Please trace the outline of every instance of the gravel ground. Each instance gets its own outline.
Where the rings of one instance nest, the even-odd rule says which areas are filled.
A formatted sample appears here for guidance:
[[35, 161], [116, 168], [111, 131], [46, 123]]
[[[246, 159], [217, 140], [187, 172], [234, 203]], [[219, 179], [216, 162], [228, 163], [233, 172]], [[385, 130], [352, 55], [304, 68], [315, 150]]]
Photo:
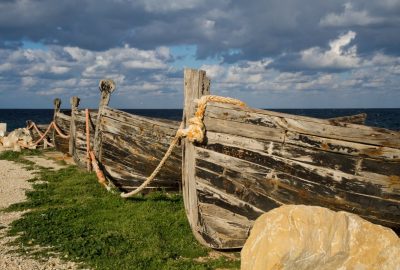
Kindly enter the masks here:
[[44, 157], [36, 156], [26, 156], [25, 159], [33, 162], [37, 165], [42, 167], [51, 169], [56, 170], [58, 170], [66, 167], [65, 165], [61, 165], [55, 161]]
[[[0, 160], [0, 268], [6, 270], [39, 270], [78, 269], [77, 263], [61, 261], [59, 258], [55, 257], [50, 258], [45, 261], [40, 261], [32, 259], [27, 256], [18, 254], [15, 250], [17, 248], [8, 244], [16, 238], [6, 236], [10, 224], [21, 217], [24, 212], [16, 212], [6, 213], [1, 211], [2, 209], [6, 208], [10, 205], [16, 203], [26, 200], [25, 191], [31, 189], [31, 184], [26, 180], [33, 178], [33, 172], [24, 169], [23, 165], [4, 160]], [[48, 159], [46, 165], [53, 164], [54, 162]], [[38, 159], [42, 166], [43, 164], [44, 160]], [[35, 162], [35, 159], [29, 159], [31, 160]]]

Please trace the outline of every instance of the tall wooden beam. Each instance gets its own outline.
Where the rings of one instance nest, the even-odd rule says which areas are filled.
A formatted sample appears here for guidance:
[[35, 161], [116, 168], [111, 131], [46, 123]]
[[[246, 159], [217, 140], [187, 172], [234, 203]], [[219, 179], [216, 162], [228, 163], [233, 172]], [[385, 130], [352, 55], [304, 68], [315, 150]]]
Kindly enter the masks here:
[[95, 155], [99, 162], [100, 160], [101, 162], [101, 150], [102, 138], [100, 126], [101, 126], [101, 119], [104, 108], [104, 107], [108, 105], [110, 100], [111, 94], [115, 89], [116, 88], [115, 83], [113, 80], [105, 79], [106, 80], [101, 80], [99, 84], [99, 89], [101, 93], [101, 99], [99, 105], [98, 113], [97, 116], [95, 133], [93, 150]]
[[76, 140], [76, 122], [75, 124], [76, 119], [76, 115], [78, 108], [80, 100], [78, 97], [74, 96], [75, 97], [72, 97], [70, 101], [71, 105], [71, 118], [70, 129], [69, 148], [69, 153], [74, 159], [77, 158], [75, 154], [76, 148], [75, 150]]
[[[182, 158], [183, 162], [182, 167], [183, 196], [184, 196], [185, 208], [189, 222], [196, 238], [201, 242], [205, 243], [203, 239], [199, 234], [200, 227], [198, 217], [198, 204], [196, 190], [195, 175], [195, 171], [193, 170], [195, 161], [195, 147], [188, 139], [184, 139], [182, 147]], [[210, 94], [210, 81], [206, 76], [206, 72], [201, 70], [189, 69], [184, 69], [184, 103], [183, 122], [185, 127], [187, 127], [188, 120], [193, 117], [196, 109], [195, 99], [199, 99], [201, 96]]]
[[[53, 103], [54, 105], [54, 111], [53, 118], [53, 122], [56, 123], [57, 112], [58, 113], [60, 112], [61, 100], [62, 99], [56, 98], [55, 98]], [[55, 148], [56, 146], [56, 132], [54, 128], [53, 127], [52, 136], [52, 142], [54, 146]]]

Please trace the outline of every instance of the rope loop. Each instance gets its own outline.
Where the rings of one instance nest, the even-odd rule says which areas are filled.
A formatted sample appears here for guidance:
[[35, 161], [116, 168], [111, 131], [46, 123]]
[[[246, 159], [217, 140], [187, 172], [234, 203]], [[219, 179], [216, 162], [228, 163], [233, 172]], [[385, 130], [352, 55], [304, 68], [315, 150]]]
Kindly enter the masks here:
[[208, 102], [216, 102], [235, 105], [243, 107], [247, 106], [245, 103], [239, 100], [227, 97], [216, 96], [212, 95], [206, 95], [201, 98], [198, 102], [197, 110], [194, 117], [190, 118], [188, 121], [189, 126], [184, 129], [183, 126], [183, 121], [177, 131], [177, 132], [164, 156], [158, 165], [153, 172], [139, 187], [132, 191], [127, 193], [121, 193], [121, 197], [126, 198], [133, 196], [137, 194], [147, 187], [150, 182], [154, 179], [159, 172], [166, 161], [181, 138], [185, 137], [191, 142], [201, 143], [204, 141], [205, 133], [205, 126], [203, 122], [205, 112], [206, 108]]

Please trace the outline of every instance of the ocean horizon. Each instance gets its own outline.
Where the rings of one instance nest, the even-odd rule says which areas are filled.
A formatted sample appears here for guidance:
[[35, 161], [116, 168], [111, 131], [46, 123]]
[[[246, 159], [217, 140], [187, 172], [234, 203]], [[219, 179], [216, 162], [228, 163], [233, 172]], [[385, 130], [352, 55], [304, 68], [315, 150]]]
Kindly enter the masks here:
[[[268, 109], [268, 110], [285, 113], [319, 118], [323, 119], [363, 113], [367, 113], [367, 117], [365, 125], [395, 130], [400, 130], [400, 108], [324, 108], [312, 109], [308, 108], [304, 109], [298, 108], [300, 109]], [[52, 121], [54, 109], [0, 109], [0, 123], [7, 123], [7, 131], [9, 132], [17, 128], [25, 127], [27, 120], [31, 120], [38, 124], [46, 124]], [[169, 119], [179, 121], [182, 119], [182, 109], [127, 109], [125, 108], [120, 110], [133, 114], [150, 117]], [[61, 109], [62, 112], [68, 113], [70, 109]]]

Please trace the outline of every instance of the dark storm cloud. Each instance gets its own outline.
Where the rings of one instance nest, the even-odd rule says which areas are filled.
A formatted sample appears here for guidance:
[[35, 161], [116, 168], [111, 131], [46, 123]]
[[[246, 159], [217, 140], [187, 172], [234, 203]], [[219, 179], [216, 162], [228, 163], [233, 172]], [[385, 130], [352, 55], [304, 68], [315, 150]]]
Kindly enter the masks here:
[[[393, 0], [375, 1], [301, 1], [292, 0], [272, 1], [204, 1], [190, 0], [166, 1], [148, 0], [138, 1], [116, 0], [112, 1], [78, 0], [63, 1], [43, 0], [38, 1], [19, 0], [15, 1], [2, 1], [0, 5], [0, 38], [3, 45], [17, 44], [23, 39], [65, 46], [76, 46], [91, 50], [104, 50], [125, 44], [144, 49], [153, 49], [159, 46], [164, 46], [186, 44], [198, 46], [197, 57], [204, 58], [217, 55], [226, 56], [228, 62], [238, 59], [226, 53], [231, 49], [241, 49], [240, 59], [253, 60], [286, 52], [296, 52], [314, 46], [326, 46], [326, 41], [334, 38], [340, 33], [351, 29], [358, 33], [359, 49], [360, 53], [367, 53], [379, 49], [394, 54], [399, 54], [400, 35], [398, 35], [400, 6], [398, 1]], [[351, 20], [352, 15], [356, 15], [356, 19]]]
[[[400, 50], [400, 0], [359, 1], [341, 0], [334, 1], [262, 0], [247, 1], [231, 0], [73, 0], [65, 1], [42, 0], [7, 0], [0, 3], [0, 107], [17, 105], [41, 107], [52, 102], [42, 97], [52, 98], [56, 95], [65, 98], [76, 94], [90, 101], [89, 105], [97, 106], [97, 80], [107, 77], [115, 79], [119, 88], [113, 99], [120, 107], [180, 107], [182, 95], [182, 66], [193, 63], [207, 70], [215, 83], [217, 93], [250, 100], [257, 106], [264, 106], [271, 95], [277, 99], [272, 105], [290, 107], [300, 97], [317, 101], [323, 96], [337, 97], [336, 106], [352, 106], [359, 100], [365, 100], [360, 106], [374, 106], [379, 98], [385, 98], [379, 106], [398, 106], [395, 100], [399, 98]], [[359, 92], [369, 98], [360, 99]], [[304, 103], [296, 106], [315, 106]], [[334, 106], [329, 103], [320, 103], [324, 106]]]

